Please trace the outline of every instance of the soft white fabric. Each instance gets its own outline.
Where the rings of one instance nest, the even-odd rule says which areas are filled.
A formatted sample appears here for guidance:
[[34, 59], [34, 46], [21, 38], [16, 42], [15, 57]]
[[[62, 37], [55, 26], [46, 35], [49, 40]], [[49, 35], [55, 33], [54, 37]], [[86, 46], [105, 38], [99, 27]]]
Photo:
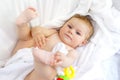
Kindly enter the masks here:
[[34, 63], [33, 63], [32, 48], [24, 48], [26, 49], [22, 49], [17, 52], [16, 55], [15, 55], [10, 59], [9, 59], [7, 63], [6, 63], [4, 68], [0, 68], [0, 76], [1, 80], [24, 80], [25, 76], [29, 74], [33, 69]]
[[101, 66], [103, 70], [104, 74], [105, 80], [120, 80], [120, 55], [118, 54], [114, 55], [114, 56], [107, 59], [106, 61], [102, 62]]
[[112, 7], [112, 3], [111, 0], [58, 0], [12, 0], [1, 0], [0, 5], [1, 10], [0, 17], [0, 32], [3, 39], [0, 39], [0, 44], [4, 47], [1, 47], [0, 52], [1, 50], [0, 55], [3, 57], [0, 57], [0, 60], [3, 62], [8, 58], [12, 49], [15, 44], [17, 38], [15, 33], [16, 33], [15, 25], [14, 24], [16, 16], [18, 16], [21, 11], [22, 11], [30, 5], [36, 7], [36, 8], [40, 14], [40, 17], [39, 17], [35, 20], [31, 22], [31, 25], [37, 25], [39, 24], [43, 26], [49, 27], [58, 27], [62, 25], [64, 21], [74, 14], [77, 13], [84, 15], [88, 14], [89, 15], [94, 19], [93, 23], [95, 27], [95, 32], [88, 45], [85, 46], [77, 49], [80, 53], [79, 59], [78, 59], [74, 65], [77, 65], [79, 74], [77, 74], [76, 79], [77, 80], [79, 79], [84, 80], [91, 80], [98, 79], [102, 80], [103, 76], [98, 73], [98, 76], [93, 76], [95, 75], [95, 71], [99, 69], [100, 70], [97, 63], [99, 63], [102, 61], [107, 59], [116, 53], [120, 48], [120, 26], [119, 20], [120, 22], [120, 12], [119, 12]]
[[61, 42], [59, 43], [53, 48], [52, 52], [55, 53], [58, 51], [64, 54], [65, 55], [69, 54], [68, 53], [68, 51], [64, 43]]
[[120, 0], [112, 0], [113, 2], [113, 6], [116, 6], [114, 7], [120, 11]]

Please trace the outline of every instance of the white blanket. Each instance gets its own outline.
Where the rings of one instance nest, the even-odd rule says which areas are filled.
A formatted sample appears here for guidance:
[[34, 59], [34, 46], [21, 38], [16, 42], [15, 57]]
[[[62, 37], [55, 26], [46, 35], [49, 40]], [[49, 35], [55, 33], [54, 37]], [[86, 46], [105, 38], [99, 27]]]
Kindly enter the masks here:
[[[5, 61], [6, 59], [7, 57], [8, 58], [17, 38], [15, 32], [16, 34], [15, 27], [16, 27], [14, 24], [16, 16], [18, 16], [20, 12], [21, 12], [30, 5], [36, 7], [36, 8], [40, 14], [40, 17], [39, 17], [35, 20], [31, 22], [31, 25], [37, 25], [39, 24], [46, 27], [60, 27], [67, 18], [68, 20], [68, 18], [76, 13], [78, 13], [84, 15], [90, 15], [93, 19], [94, 20], [93, 23], [95, 27], [95, 32], [88, 45], [85, 46], [77, 49], [80, 53], [79, 59], [78, 59], [74, 65], [77, 65], [79, 74], [78, 73], [75, 80], [80, 80], [78, 79], [85, 80], [92, 80], [97, 79], [102, 80], [103, 78], [102, 73], [99, 66], [101, 64], [98, 64], [102, 61], [107, 59], [116, 53], [120, 48], [120, 23], [119, 24], [120, 18], [120, 12], [119, 12], [112, 7], [112, 3], [111, 0], [58, 0], [60, 1], [52, 0], [12, 0], [13, 1], [7, 0], [0, 0], [3, 2], [0, 2], [0, 6], [2, 14], [0, 14], [0, 37], [1, 35], [4, 40], [0, 39], [0, 44], [3, 45], [0, 50], [3, 53], [0, 53], [1, 56], [4, 56], [0, 58], [0, 59]], [[96, 73], [98, 76], [94, 76], [95, 74], [95, 70], [96, 72], [97, 70], [98, 74]], [[9, 32], [10, 34], [7, 33]], [[2, 43], [5, 42], [4, 44]]]
[[32, 51], [32, 48], [24, 48], [26, 49], [22, 49], [17, 52], [15, 56], [14, 56], [10, 59], [9, 60], [5, 65], [4, 68], [0, 68], [0, 76], [1, 80], [24, 80], [24, 79], [26, 76], [27, 75], [32, 71], [34, 67]]

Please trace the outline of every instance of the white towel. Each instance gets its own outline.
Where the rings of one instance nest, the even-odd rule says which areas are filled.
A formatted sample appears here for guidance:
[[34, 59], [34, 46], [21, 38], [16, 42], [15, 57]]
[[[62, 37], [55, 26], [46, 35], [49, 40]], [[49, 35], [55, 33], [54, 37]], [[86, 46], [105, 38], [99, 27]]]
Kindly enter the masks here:
[[33, 59], [32, 52], [31, 48], [26, 48], [24, 49], [19, 50], [11, 59], [8, 60], [8, 61], [4, 67], [5, 68], [0, 68], [0, 76], [1, 80], [24, 80], [25, 76], [29, 74], [33, 69]]

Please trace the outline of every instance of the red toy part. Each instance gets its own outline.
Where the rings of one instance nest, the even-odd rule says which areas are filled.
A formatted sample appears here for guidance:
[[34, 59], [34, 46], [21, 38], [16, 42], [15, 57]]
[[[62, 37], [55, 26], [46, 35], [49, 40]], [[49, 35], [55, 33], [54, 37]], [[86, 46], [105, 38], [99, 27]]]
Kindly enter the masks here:
[[59, 80], [63, 80], [65, 79], [59, 78], [56, 79]]

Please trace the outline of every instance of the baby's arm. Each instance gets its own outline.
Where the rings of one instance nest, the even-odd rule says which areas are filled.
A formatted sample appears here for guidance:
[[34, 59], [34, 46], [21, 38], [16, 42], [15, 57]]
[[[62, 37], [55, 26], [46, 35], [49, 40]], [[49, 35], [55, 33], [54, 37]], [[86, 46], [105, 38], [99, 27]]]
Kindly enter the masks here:
[[58, 52], [55, 54], [56, 64], [57, 65], [61, 66], [62, 67], [68, 67], [73, 64], [73, 63], [77, 57], [77, 52], [74, 50], [70, 50], [68, 54], [66, 55], [65, 55], [62, 53]]
[[35, 27], [33, 27], [31, 32], [32, 34], [33, 40], [34, 38], [35, 44], [36, 46], [41, 47], [45, 45], [46, 39], [48, 37], [53, 34], [57, 32], [55, 29], [51, 29], [43, 27], [37, 26]]
[[37, 27], [33, 27], [32, 30], [32, 35], [34, 35], [38, 33], [44, 34], [45, 37], [47, 37], [57, 32], [55, 29], [42, 27], [40, 26], [35, 26]]

